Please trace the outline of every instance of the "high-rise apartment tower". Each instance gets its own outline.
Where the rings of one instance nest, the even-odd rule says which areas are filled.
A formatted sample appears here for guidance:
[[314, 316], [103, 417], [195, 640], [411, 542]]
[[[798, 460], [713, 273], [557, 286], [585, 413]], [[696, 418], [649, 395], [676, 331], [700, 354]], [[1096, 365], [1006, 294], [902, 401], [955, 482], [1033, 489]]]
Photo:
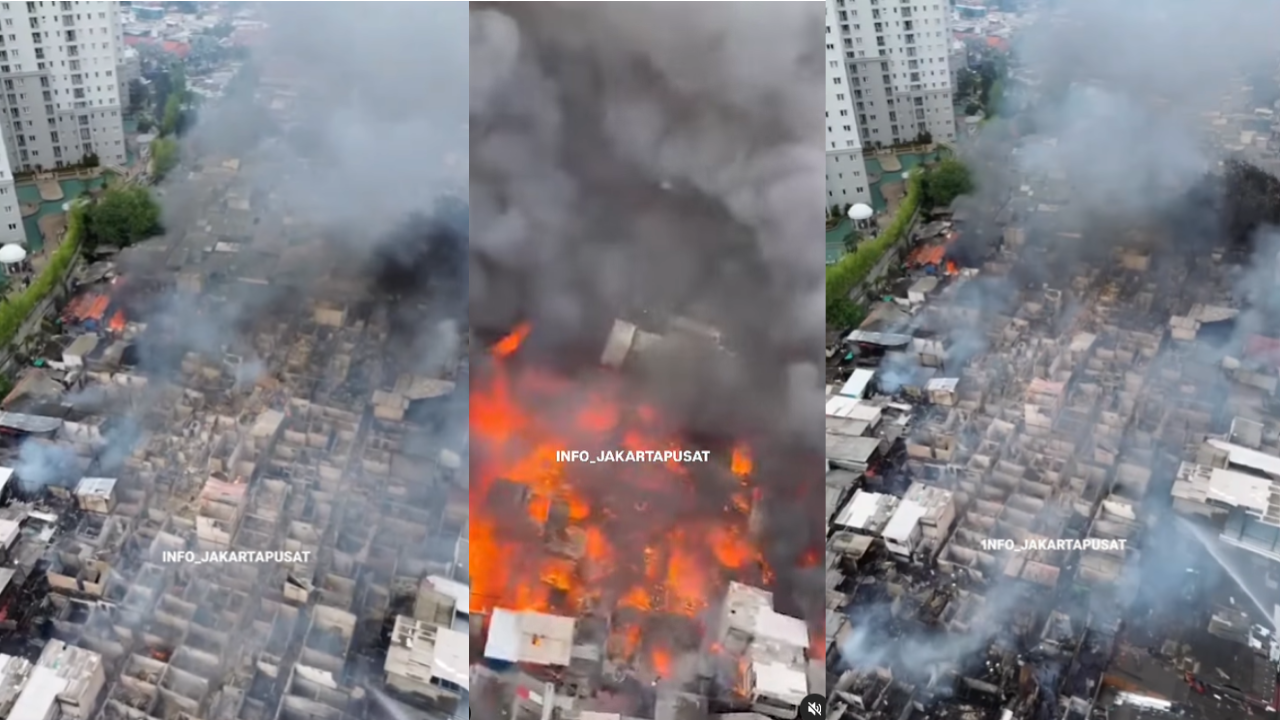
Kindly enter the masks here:
[[93, 154], [104, 165], [125, 165], [126, 153], [118, 72], [122, 42], [118, 2], [42, 2], [0, 2], [0, 117], [9, 163], [15, 172], [46, 170], [80, 163]]
[[950, 5], [948, 0], [828, 0], [826, 39], [828, 63], [837, 56], [843, 61], [845, 72], [833, 74], [828, 67], [827, 82], [834, 87], [828, 98], [828, 116], [833, 115], [832, 96], [839, 95], [848, 105], [847, 109], [863, 145], [872, 149], [914, 142], [926, 135], [935, 142], [953, 142], [956, 134], [949, 63], [950, 35]]

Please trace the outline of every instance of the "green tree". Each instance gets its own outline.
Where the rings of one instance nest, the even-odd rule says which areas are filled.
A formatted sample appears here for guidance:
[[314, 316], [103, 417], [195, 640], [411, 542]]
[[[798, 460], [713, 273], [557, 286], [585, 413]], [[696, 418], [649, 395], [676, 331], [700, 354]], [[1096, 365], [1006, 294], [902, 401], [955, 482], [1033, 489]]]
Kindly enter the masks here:
[[1000, 80], [996, 80], [991, 85], [985, 102], [986, 114], [993, 117], [1002, 113], [1003, 87], [1003, 82]]
[[940, 207], [948, 205], [958, 197], [974, 191], [974, 183], [969, 169], [959, 160], [953, 157], [947, 157], [936, 166], [926, 171], [922, 179], [923, 200], [926, 207]]
[[178, 165], [179, 157], [179, 147], [176, 140], [169, 137], [156, 139], [152, 142], [151, 149], [152, 164], [151, 169], [153, 174], [158, 178], [162, 178]]
[[867, 313], [862, 307], [846, 297], [827, 298], [826, 315], [826, 323], [829, 328], [842, 331], [854, 328], [861, 324]]
[[188, 90], [186, 79], [186, 72], [185, 68], [181, 62], [175, 62], [170, 68], [169, 74], [170, 80], [170, 94], [178, 96], [180, 103], [186, 101]]
[[166, 102], [161, 123], [161, 136], [167, 136], [173, 134], [178, 128], [181, 117], [181, 101], [177, 92], [171, 94]]
[[105, 194], [90, 207], [87, 214], [88, 240], [86, 247], [90, 249], [102, 245], [124, 247], [156, 234], [161, 231], [159, 205], [144, 186], [116, 186], [108, 189]]

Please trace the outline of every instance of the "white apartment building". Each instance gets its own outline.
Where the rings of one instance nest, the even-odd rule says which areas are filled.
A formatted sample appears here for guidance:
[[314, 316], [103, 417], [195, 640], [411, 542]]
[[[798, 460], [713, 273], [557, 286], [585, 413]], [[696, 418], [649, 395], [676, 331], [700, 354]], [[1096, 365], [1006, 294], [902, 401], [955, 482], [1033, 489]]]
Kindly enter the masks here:
[[15, 243], [25, 245], [27, 240], [13, 173], [8, 152], [0, 152], [0, 246]]
[[[863, 203], [871, 206], [870, 181], [866, 169], [853, 100], [850, 91], [849, 67], [838, 45], [828, 42], [825, 56], [827, 64], [825, 105], [826, 115], [826, 174], [827, 206]], [[836, 0], [827, 0], [827, 23], [828, 31], [837, 24]]]
[[846, 75], [828, 75], [828, 82], [846, 89], [863, 145], [873, 148], [911, 142], [927, 131], [935, 142], [954, 142], [956, 132], [949, 61], [951, 39], [949, 0], [828, 0], [827, 55], [839, 53], [847, 68]]
[[121, 63], [122, 35], [118, 2], [42, 2], [0, 2], [0, 108], [0, 123], [10, 165], [19, 172], [60, 167], [81, 162], [87, 155], [96, 154], [102, 165], [125, 165], [126, 156], [121, 99], [117, 69]]

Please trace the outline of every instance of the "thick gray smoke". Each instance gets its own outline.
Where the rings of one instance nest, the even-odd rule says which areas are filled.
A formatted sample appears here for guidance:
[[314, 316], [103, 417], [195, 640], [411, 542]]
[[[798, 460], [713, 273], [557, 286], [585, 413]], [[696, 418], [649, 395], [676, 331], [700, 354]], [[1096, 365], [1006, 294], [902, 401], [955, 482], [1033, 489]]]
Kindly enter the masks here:
[[[811, 38], [821, 34], [821, 8], [779, 3], [744, 4], [730, 14], [711, 4], [683, 3], [678, 13], [663, 4], [574, 5], [549, 3], [475, 10], [472, 15], [472, 198], [475, 223], [470, 294], [472, 317], [480, 326], [503, 327], [523, 318], [561, 335], [585, 334], [615, 316], [693, 312], [746, 343], [763, 379], [757, 393], [774, 401], [787, 389], [782, 369], [791, 358], [816, 362], [823, 316], [820, 250], [812, 244], [821, 224], [802, 209], [821, 196], [821, 65]], [[806, 389], [813, 403], [796, 403], [798, 416], [785, 419], [810, 428], [819, 399], [816, 381]]]
[[975, 614], [968, 629], [962, 632], [927, 632], [923, 630], [908, 630], [897, 634], [898, 624], [891, 605], [859, 606], [851, 613], [847, 632], [836, 640], [842, 662], [852, 669], [868, 671], [884, 667], [903, 668], [926, 678], [944, 673], [962, 671], [961, 665], [1012, 630], [1009, 617], [1024, 599], [1016, 587], [1008, 586], [988, 595], [988, 599]]
[[257, 186], [281, 198], [319, 225], [342, 225], [352, 230], [351, 247], [366, 253], [411, 213], [429, 211], [440, 195], [466, 192], [466, 120], [462, 110], [467, 101], [468, 50], [464, 29], [466, 4], [458, 2], [410, 4], [305, 2], [288, 5], [266, 3], [259, 6], [270, 26], [263, 42], [254, 48], [251, 60], [260, 80], [282, 83], [299, 93], [300, 105], [282, 138], [279, 125], [242, 96], [204, 112], [192, 140], [206, 147], [263, 156], [272, 163], [257, 162], [250, 170]]
[[[943, 329], [968, 357], [983, 348], [995, 317], [1014, 309], [1017, 291], [1034, 300], [1043, 286], [1066, 290], [1064, 317], [1076, 311], [1070, 288], [1072, 261], [1090, 259], [1115, 265], [1108, 257], [1136, 229], [1151, 230], [1153, 271], [1147, 277], [1174, 306], [1158, 308], [1165, 314], [1185, 313], [1193, 300], [1166, 281], [1184, 264], [1198, 275], [1210, 260], [1208, 249], [1230, 246], [1227, 229], [1232, 220], [1220, 210], [1221, 191], [1205, 175], [1219, 172], [1238, 139], [1213, 127], [1214, 114], [1235, 124], [1280, 100], [1275, 81], [1280, 62], [1274, 39], [1280, 28], [1280, 6], [1248, 0], [1209, 4], [1172, 0], [1117, 3], [1104, 0], [1063, 0], [1051, 4], [1013, 38], [1012, 77], [1003, 83], [1008, 117], [996, 118], [958, 148], [975, 175], [978, 191], [957, 205], [969, 215], [956, 251], [967, 266], [978, 266], [999, 240], [998, 214], [1026, 229], [1032, 247], [1009, 274], [966, 284], [978, 298], [939, 298], [939, 303], [978, 309], [976, 317]], [[1078, 610], [1102, 628], [1119, 618], [1119, 600], [1128, 601], [1129, 642], [1159, 645], [1169, 619], [1205, 611], [1187, 601], [1189, 585], [1214, 588], [1249, 579], [1248, 564], [1216, 547], [1213, 532], [1198, 536], [1154, 507], [1142, 516], [1147, 536], [1111, 593], [1097, 591], [1072, 603], [1059, 596], [1055, 608]], [[842, 659], [860, 670], [885, 665], [909, 669], [962, 665], [1001, 637], [1015, 594], [998, 586], [985, 593], [998, 625], [985, 618], [967, 632], [944, 635], [894, 624], [885, 607], [854, 610], [852, 631], [837, 643]], [[1249, 266], [1228, 275], [1236, 305], [1246, 307], [1236, 326], [1236, 337], [1269, 329], [1280, 303], [1276, 288], [1277, 235], [1266, 228], [1256, 236]], [[1158, 448], [1149, 498], [1167, 496], [1171, 473], [1185, 449], [1178, 443]], [[899, 384], [914, 369], [891, 364], [881, 370], [881, 386]], [[1058, 682], [1057, 665], [1040, 665], [1053, 671], [1036, 678], [1048, 687]], [[1256, 588], [1238, 596], [1239, 606], [1249, 605]], [[924, 313], [903, 329], [923, 329]], [[1057, 206], [1034, 214], [1026, 211], [1037, 206]], [[1176, 349], [1155, 361], [1174, 361]]]
[[[822, 8], [815, 3], [742, 3], [731, 6], [696, 3], [546, 3], [473, 5], [471, 20], [471, 184], [472, 218], [470, 313], [478, 332], [500, 333], [523, 321], [531, 324], [530, 353], [547, 344], [562, 366], [565, 355], [578, 359], [574, 374], [587, 395], [609, 324], [619, 317], [660, 332], [675, 314], [691, 317], [720, 329], [734, 356], [655, 351], [628, 396], [661, 407], [681, 431], [753, 440], [763, 457], [758, 459], [760, 482], [770, 484], [779, 501], [768, 540], [777, 552], [779, 583], [795, 590], [791, 601], [819, 619], [820, 580], [802, 589], [794, 565], [803, 548], [817, 546], [810, 527], [822, 501], [816, 490], [800, 500], [796, 488], [821, 476], [821, 356], [824, 310], [821, 252], [822, 144]], [[666, 516], [697, 515], [698, 507], [671, 507]]]
[[[1274, 76], [1277, 54], [1273, 37], [1280, 28], [1280, 7], [1254, 0], [1230, 0], [1212, 5], [1181, 0], [1115, 3], [1104, 0], [1070, 0], [1054, 3], [1013, 40], [1019, 67], [1038, 78], [1037, 96], [1027, 110], [1036, 134], [1055, 143], [1039, 143], [1016, 158], [1013, 164], [1024, 172], [1061, 172], [1072, 183], [1074, 213], [1132, 216], [1165, 209], [1181, 201], [1186, 191], [1221, 159], [1206, 143], [1207, 113], [1222, 110], [1224, 97], [1241, 94], [1256, 73]], [[997, 144], [998, 157], [985, 157], [993, 173], [1008, 165], [1007, 145]], [[1016, 105], [1027, 98], [1016, 90], [1006, 99]], [[987, 162], [977, 162], [979, 172], [986, 172]]]
[[[251, 187], [255, 234], [270, 234], [260, 227], [282, 228], [285, 214], [312, 225], [329, 249], [298, 260], [301, 270], [279, 279], [266, 293], [219, 292], [225, 302], [218, 306], [178, 294], [157, 303], [151, 319], [165, 328], [164, 344], [207, 353], [235, 348], [242, 357], [237, 380], [248, 385], [270, 369], [239, 341], [245, 327], [265, 308], [296, 303], [332, 272], [363, 279], [370, 291], [401, 297], [391, 314], [409, 369], [437, 372], [458, 350], [464, 317], [465, 267], [458, 262], [466, 243], [466, 202], [441, 205], [441, 199], [466, 197], [467, 56], [464, 3], [411, 4], [397, 9], [384, 4], [301, 3], [258, 6], [268, 27], [224, 97], [201, 104], [195, 125], [182, 140], [186, 164], [162, 185], [166, 231], [174, 241], [220, 210], [211, 206], [208, 180], [188, 176], [187, 169], [228, 158], [241, 159], [237, 180]], [[294, 107], [278, 113], [279, 89]], [[161, 351], [144, 346], [143, 360], [155, 360]]]
[[80, 468], [79, 462], [74, 452], [64, 447], [42, 442], [30, 441], [22, 443], [14, 469], [15, 473], [29, 486], [42, 486], [59, 484], [74, 480]]

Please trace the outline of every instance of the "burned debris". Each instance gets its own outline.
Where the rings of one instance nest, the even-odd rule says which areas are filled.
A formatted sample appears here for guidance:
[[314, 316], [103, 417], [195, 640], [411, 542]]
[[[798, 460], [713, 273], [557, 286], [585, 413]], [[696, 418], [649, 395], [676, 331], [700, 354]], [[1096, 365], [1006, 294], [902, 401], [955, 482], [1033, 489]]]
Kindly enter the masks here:
[[[402, 702], [442, 713], [465, 712], [469, 682], [466, 670], [467, 582], [465, 440], [457, 397], [466, 390], [464, 329], [447, 295], [460, 293], [454, 276], [415, 294], [381, 288], [345, 260], [344, 248], [287, 206], [249, 189], [248, 163], [209, 160], [188, 181], [200, 214], [190, 228], [130, 249], [86, 280], [64, 313], [60, 329], [3, 403], [0, 451], [5, 503], [0, 509], [0, 674], [0, 716], [35, 718], [57, 705], [64, 717], [117, 720], [361, 720], [382, 715], [388, 702]], [[405, 226], [433, 254], [466, 245], [462, 228], [431, 220]], [[264, 562], [205, 562], [206, 552], [270, 558]], [[412, 323], [411, 314], [440, 321]]]
[[[1276, 578], [1280, 521], [1272, 506], [1280, 473], [1274, 337], [1262, 295], [1240, 291], [1250, 274], [1274, 278], [1277, 257], [1265, 223], [1280, 209], [1280, 196], [1265, 189], [1264, 208], [1249, 206], [1204, 232], [1205, 253], [1186, 259], [1163, 218], [1103, 220], [1072, 211], [1070, 186], [1056, 190], [1049, 172], [1020, 178], [993, 206], [967, 208], [987, 219], [979, 222], [948, 214], [917, 229], [918, 242], [887, 294], [830, 353], [827, 411], [827, 644], [831, 717], [858, 720], [917, 718], [1060, 720], [1112, 717], [1236, 718], [1273, 712], [1276, 702], [1275, 596], [1257, 578]], [[1260, 172], [1232, 164], [1214, 183]], [[1248, 235], [1249, 245], [1239, 247], [1232, 227]]]

